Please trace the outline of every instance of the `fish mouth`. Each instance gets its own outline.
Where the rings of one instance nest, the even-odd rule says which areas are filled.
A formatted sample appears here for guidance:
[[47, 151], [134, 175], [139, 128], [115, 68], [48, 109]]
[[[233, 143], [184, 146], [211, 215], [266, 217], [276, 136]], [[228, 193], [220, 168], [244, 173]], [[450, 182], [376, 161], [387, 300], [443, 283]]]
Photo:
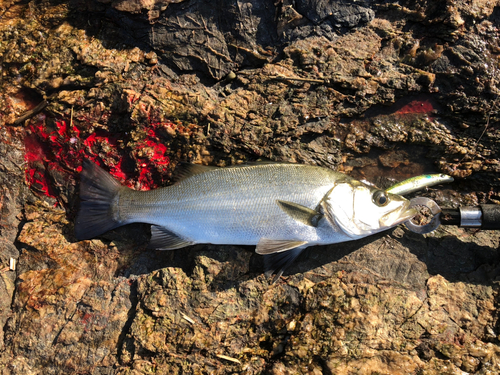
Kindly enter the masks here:
[[405, 201], [400, 208], [392, 211], [381, 217], [379, 221], [381, 227], [390, 227], [398, 225], [411, 219], [417, 214], [417, 210], [413, 208], [409, 208], [410, 204], [410, 201]]

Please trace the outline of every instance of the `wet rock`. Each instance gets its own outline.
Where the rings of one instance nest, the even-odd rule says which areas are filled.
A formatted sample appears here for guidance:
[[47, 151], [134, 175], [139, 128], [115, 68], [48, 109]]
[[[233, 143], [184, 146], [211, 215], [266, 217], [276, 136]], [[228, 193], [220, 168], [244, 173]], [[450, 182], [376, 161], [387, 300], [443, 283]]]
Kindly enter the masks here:
[[117, 361], [117, 350], [121, 342], [122, 331], [128, 319], [128, 314], [131, 307], [131, 280], [114, 276], [123, 263], [123, 259], [131, 249], [125, 251], [121, 244], [110, 246], [98, 241], [91, 241], [84, 243], [70, 243], [63, 234], [67, 222], [64, 218], [64, 211], [51, 208], [40, 201], [36, 206], [28, 206], [30, 221], [25, 224], [17, 240], [22, 253], [16, 281], [16, 294], [12, 306], [14, 313], [7, 325], [6, 340], [13, 351], [10, 360], [2, 366], [10, 373], [27, 373], [41, 367], [52, 373], [85, 369], [113, 366]]
[[14, 244], [18, 231], [18, 227], [20, 222], [21, 208], [27, 194], [26, 190], [22, 183], [23, 177], [23, 171], [21, 167], [23, 162], [23, 148], [15, 131], [10, 132], [5, 129], [0, 133], [0, 184], [1, 188], [0, 195], [0, 276], [0, 350], [5, 350], [5, 327], [8, 320], [12, 318], [11, 305], [15, 290], [15, 283], [17, 271], [17, 264], [19, 256], [19, 251]]
[[320, 0], [303, 0], [296, 3], [298, 12], [300, 13], [316, 24], [326, 20], [330, 21], [334, 27], [347, 27], [351, 28], [360, 25], [365, 24], [373, 20], [375, 16], [375, 12], [369, 7], [370, 3], [369, 1], [350, 1], [339, 3]]
[[120, 11], [134, 13], [139, 13], [144, 10], [148, 11], [148, 16], [152, 19], [157, 18], [160, 12], [165, 10], [169, 4], [174, 3], [179, 3], [185, 0], [99, 0], [100, 2], [105, 3], [111, 3], [112, 7]]
[[[272, 60], [283, 46], [283, 39], [297, 38], [316, 34], [334, 40], [337, 28], [351, 28], [371, 22], [375, 14], [368, 4], [356, 2], [330, 3], [325, 1], [279, 2], [275, 4], [267, 1], [249, 2], [237, 1], [214, 7], [212, 2], [198, 0], [171, 5], [160, 12], [153, 24], [119, 14], [113, 15], [128, 27], [127, 33], [140, 40], [158, 52], [163, 63], [172, 64], [180, 71], [200, 71], [219, 81], [230, 72], [242, 67], [259, 67]], [[121, 2], [113, 5], [117, 10], [136, 11], [123, 8], [126, 4], [132, 3], [131, 9], [140, 5], [135, 2]], [[142, 6], [143, 9], [150, 9], [152, 5]], [[153, 6], [158, 9], [159, 3]], [[279, 18], [278, 25], [275, 17]]]
[[[171, 4], [165, 11], [161, 13], [151, 26], [149, 21], [129, 18], [121, 14], [114, 14], [120, 21], [128, 27], [127, 33], [132, 35], [155, 50], [162, 61], [174, 66], [181, 71], [201, 71], [218, 80], [222, 79], [231, 71], [242, 65], [262, 64], [272, 57], [273, 53], [271, 47], [276, 39], [276, 29], [274, 23], [274, 7], [272, 3], [262, 2], [253, 3], [245, 2], [226, 3], [222, 6], [214, 7], [212, 2], [202, 0]], [[274, 32], [264, 31], [274, 29]]]

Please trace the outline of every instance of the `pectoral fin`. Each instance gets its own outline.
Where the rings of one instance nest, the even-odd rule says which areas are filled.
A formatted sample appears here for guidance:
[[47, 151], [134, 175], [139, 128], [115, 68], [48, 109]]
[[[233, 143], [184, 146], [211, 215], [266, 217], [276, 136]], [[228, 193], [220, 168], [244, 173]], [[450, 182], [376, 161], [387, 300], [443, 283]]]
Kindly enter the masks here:
[[151, 239], [148, 247], [161, 250], [172, 250], [182, 248], [193, 244], [193, 242], [184, 239], [172, 232], [163, 227], [155, 225], [151, 225]]
[[319, 221], [323, 216], [322, 214], [314, 210], [299, 204], [292, 202], [277, 200], [278, 206], [286, 213], [295, 220], [309, 226], [317, 227]]
[[259, 254], [264, 255], [282, 252], [293, 249], [300, 246], [304, 245], [308, 242], [304, 241], [300, 241], [278, 240], [274, 240], [262, 238], [259, 241], [256, 247], [256, 253]]

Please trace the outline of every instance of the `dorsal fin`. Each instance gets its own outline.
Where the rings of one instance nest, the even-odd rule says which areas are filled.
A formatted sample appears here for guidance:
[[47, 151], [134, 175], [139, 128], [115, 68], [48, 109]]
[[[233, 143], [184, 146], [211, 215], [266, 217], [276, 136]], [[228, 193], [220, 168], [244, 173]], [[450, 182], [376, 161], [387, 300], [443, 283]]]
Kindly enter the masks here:
[[[196, 175], [208, 172], [219, 169], [222, 167], [212, 166], [208, 166], [200, 164], [194, 164], [186, 162], [179, 162], [176, 167], [173, 173], [172, 177], [172, 181], [175, 183], [182, 181]], [[240, 164], [231, 165], [224, 168], [241, 168], [253, 166], [275, 164], [290, 164], [283, 162], [276, 162], [269, 160], [260, 160], [256, 161], [251, 161]]]
[[277, 162], [265, 157], [259, 157], [257, 158], [252, 158], [246, 161], [245, 164], [250, 165], [254, 165], [273, 164], [279, 164], [282, 162]]
[[211, 166], [207, 166], [200, 164], [194, 164], [185, 162], [181, 162], [177, 164], [172, 176], [172, 180], [176, 183], [184, 180], [196, 175], [219, 169], [219, 167]]
[[251, 159], [247, 160], [242, 164], [239, 165], [242, 166], [251, 166], [260, 165], [279, 164], [286, 164], [284, 165], [291, 164], [297, 164], [295, 163], [283, 161], [277, 161], [264, 157], [259, 157], [256, 159]]

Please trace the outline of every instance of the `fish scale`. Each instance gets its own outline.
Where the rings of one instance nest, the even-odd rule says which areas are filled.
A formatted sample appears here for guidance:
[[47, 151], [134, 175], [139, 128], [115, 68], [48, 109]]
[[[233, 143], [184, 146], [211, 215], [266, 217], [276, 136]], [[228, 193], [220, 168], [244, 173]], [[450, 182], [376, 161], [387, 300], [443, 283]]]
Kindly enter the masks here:
[[392, 227], [412, 217], [416, 211], [408, 208], [409, 202], [401, 196], [389, 194], [355, 180], [341, 173], [320, 167], [294, 164], [264, 164], [226, 168], [207, 168], [191, 165], [184, 170], [184, 179], [171, 186], [149, 191], [135, 191], [121, 185], [102, 169], [88, 161], [84, 161], [81, 176], [80, 196], [81, 200], [80, 209], [75, 222], [75, 235], [79, 240], [92, 238], [112, 229], [129, 223], [140, 222], [152, 224], [151, 247], [170, 250], [198, 243], [245, 245], [257, 245], [256, 252], [265, 256], [265, 262], [270, 270], [283, 270], [299, 255], [303, 248], [313, 245], [337, 243], [364, 237]]
[[134, 222], [145, 222], [165, 227], [178, 234], [201, 243], [223, 244], [256, 245], [260, 238], [307, 240], [316, 244], [326, 243], [347, 238], [346, 234], [327, 230], [311, 228], [295, 221], [278, 207], [276, 200], [292, 201], [307, 207], [314, 209], [329, 190], [339, 181], [346, 180], [347, 176], [334, 171], [308, 166], [287, 164], [279, 165], [269, 165], [219, 169], [196, 175], [173, 186], [144, 192], [125, 190], [120, 197], [119, 211], [124, 224]]

